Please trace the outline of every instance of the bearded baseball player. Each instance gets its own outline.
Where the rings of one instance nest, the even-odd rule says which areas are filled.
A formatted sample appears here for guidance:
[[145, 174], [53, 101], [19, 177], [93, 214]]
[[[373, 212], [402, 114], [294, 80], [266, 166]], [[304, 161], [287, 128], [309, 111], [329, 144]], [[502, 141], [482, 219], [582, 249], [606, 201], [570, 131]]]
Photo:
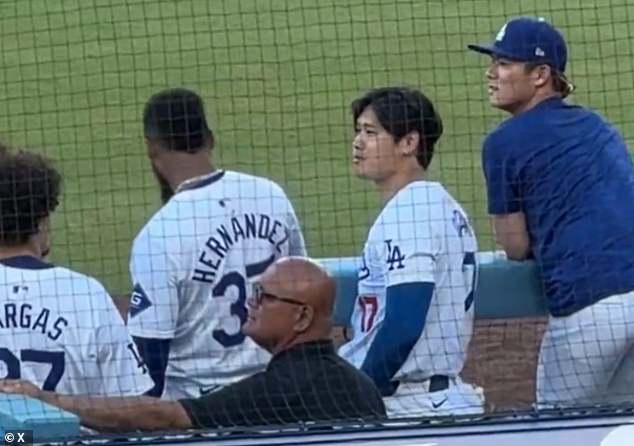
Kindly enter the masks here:
[[134, 288], [129, 310], [129, 326], [156, 384], [151, 394], [169, 399], [196, 398], [250, 375], [264, 367], [270, 356], [240, 331], [247, 317], [246, 300], [250, 297], [253, 281], [277, 258], [288, 255], [305, 255], [304, 241], [294, 210], [282, 188], [268, 179], [216, 168], [211, 160], [214, 138], [206, 120], [202, 99], [194, 92], [184, 89], [173, 89], [160, 92], [150, 98], [145, 107], [143, 118], [146, 143], [152, 167], [160, 186], [165, 204], [140, 231], [133, 243], [130, 265]]
[[359, 272], [358, 294], [351, 322], [353, 333], [351, 341], [341, 347], [340, 354], [371, 377], [382, 392], [388, 415], [394, 417], [472, 414], [483, 412], [483, 393], [460, 379], [473, 326], [473, 294], [477, 275], [475, 234], [463, 209], [441, 184], [425, 180], [425, 173], [431, 161], [436, 143], [442, 133], [442, 122], [431, 101], [418, 90], [406, 88], [381, 88], [369, 92], [351, 104], [356, 135], [352, 144], [353, 169], [359, 177], [374, 182], [383, 202], [383, 208], [370, 230], [363, 252], [363, 266]]

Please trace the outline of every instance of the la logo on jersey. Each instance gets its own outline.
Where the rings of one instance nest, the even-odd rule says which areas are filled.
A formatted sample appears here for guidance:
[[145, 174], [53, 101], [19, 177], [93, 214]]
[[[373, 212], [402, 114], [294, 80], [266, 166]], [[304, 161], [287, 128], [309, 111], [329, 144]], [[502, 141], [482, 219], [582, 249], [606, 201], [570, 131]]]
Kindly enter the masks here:
[[390, 239], [385, 241], [387, 248], [388, 253], [387, 258], [387, 262], [389, 265], [389, 269], [391, 272], [395, 268], [400, 269], [404, 268], [403, 262], [406, 257], [402, 254], [398, 245], [391, 246], [392, 240]]
[[151, 306], [152, 304], [140, 284], [136, 284], [133, 290], [130, 301], [129, 312], [129, 317], [134, 317]]

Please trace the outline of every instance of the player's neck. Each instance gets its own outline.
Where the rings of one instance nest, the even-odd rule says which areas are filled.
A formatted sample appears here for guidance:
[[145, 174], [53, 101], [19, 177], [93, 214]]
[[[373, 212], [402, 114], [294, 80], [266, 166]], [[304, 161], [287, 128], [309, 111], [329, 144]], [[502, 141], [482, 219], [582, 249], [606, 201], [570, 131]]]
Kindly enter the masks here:
[[402, 189], [412, 182], [423, 180], [425, 171], [420, 167], [400, 171], [393, 175], [379, 182], [376, 182], [378, 188], [381, 195], [383, 204], [385, 204]]
[[200, 156], [196, 155], [185, 155], [192, 158], [186, 159], [175, 159], [170, 173], [167, 179], [172, 190], [176, 190], [181, 184], [188, 180], [201, 176], [208, 175], [216, 170], [210, 160], [205, 156]]
[[543, 91], [539, 91], [527, 102], [520, 104], [516, 107], [508, 111], [514, 116], [515, 116], [528, 111], [535, 107], [544, 101], [552, 98], [560, 96], [560, 94], [554, 91], [550, 90]]
[[309, 329], [308, 331], [294, 335], [290, 335], [288, 339], [285, 339], [268, 349], [271, 354], [275, 355], [292, 348], [298, 345], [320, 340], [329, 340], [329, 332], [316, 328], [314, 329]]
[[27, 256], [36, 258], [41, 259], [42, 255], [41, 251], [35, 243], [30, 242], [22, 245], [14, 246], [0, 246], [0, 260], [9, 258], [14, 257], [23, 256]]

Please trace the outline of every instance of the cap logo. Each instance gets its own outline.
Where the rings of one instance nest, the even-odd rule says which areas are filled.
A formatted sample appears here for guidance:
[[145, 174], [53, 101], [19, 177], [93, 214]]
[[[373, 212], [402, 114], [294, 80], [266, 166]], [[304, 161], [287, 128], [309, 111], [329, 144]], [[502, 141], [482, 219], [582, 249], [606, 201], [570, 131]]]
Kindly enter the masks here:
[[539, 57], [544, 57], [545, 55], [545, 53], [543, 49], [539, 47], [536, 47], [535, 51], [535, 55]]
[[504, 24], [497, 34], [496, 37], [496, 41], [498, 41], [498, 42], [503, 40], [505, 35], [507, 24]]

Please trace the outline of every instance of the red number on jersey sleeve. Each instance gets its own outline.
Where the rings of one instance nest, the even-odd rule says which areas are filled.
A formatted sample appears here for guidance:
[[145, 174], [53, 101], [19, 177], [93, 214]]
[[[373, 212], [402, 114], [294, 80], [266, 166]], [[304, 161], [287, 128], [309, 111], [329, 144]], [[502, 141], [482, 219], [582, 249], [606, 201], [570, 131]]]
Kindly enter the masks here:
[[374, 324], [376, 315], [378, 310], [378, 301], [376, 295], [362, 295], [358, 297], [358, 301], [361, 311], [361, 331], [365, 333], [366, 332], [370, 331]]

